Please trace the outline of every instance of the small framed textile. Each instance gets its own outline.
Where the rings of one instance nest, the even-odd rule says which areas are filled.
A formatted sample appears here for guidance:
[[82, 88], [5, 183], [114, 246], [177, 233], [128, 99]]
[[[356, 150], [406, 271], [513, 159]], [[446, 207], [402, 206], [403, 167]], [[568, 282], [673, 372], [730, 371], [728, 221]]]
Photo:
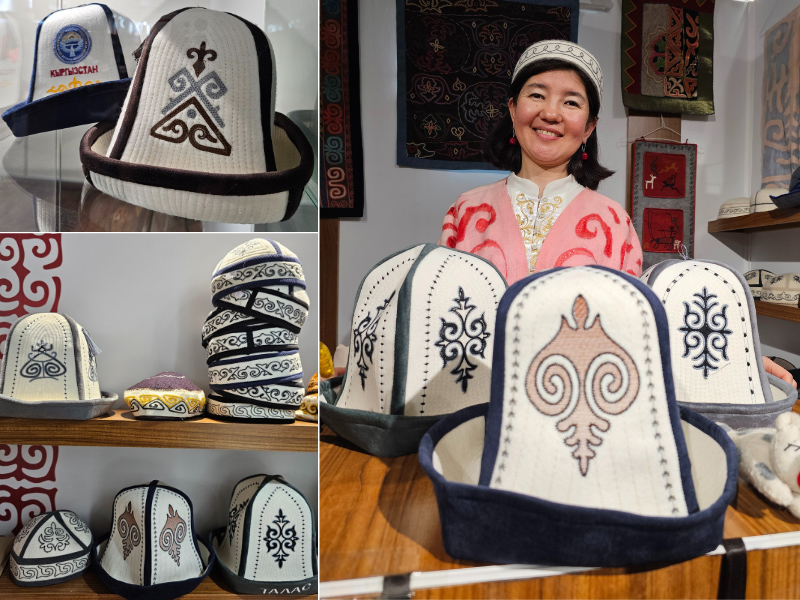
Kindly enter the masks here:
[[643, 270], [661, 261], [671, 257], [667, 254], [680, 254], [681, 246], [685, 247], [685, 254], [691, 259], [694, 255], [695, 188], [696, 180], [696, 145], [638, 140], [632, 146], [632, 197], [631, 217], [643, 250]]

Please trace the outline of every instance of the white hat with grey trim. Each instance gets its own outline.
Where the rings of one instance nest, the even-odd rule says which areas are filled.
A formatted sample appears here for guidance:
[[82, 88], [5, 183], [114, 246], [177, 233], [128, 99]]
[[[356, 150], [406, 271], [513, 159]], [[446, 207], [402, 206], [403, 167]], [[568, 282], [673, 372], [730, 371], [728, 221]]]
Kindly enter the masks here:
[[72, 511], [58, 510], [39, 515], [30, 520], [20, 531], [15, 538], [9, 560], [11, 578], [14, 583], [20, 586], [45, 586], [64, 582], [79, 576], [89, 566], [93, 537], [88, 525]]
[[99, 386], [96, 356], [100, 352], [85, 329], [68, 316], [56, 313], [34, 313], [20, 318], [9, 331], [0, 376], [0, 417], [87, 420], [107, 413], [118, 398], [117, 394], [101, 391]]
[[260, 28], [236, 15], [189, 6], [163, 16], [155, 23], [138, 56], [138, 64], [118, 122], [105, 121], [90, 129], [81, 140], [80, 153], [86, 179], [99, 190], [144, 208], [191, 219], [239, 223], [259, 223], [286, 220], [295, 213], [314, 167], [314, 151], [299, 127], [275, 109], [275, 60], [269, 40]]
[[316, 530], [313, 510], [301, 492], [286, 482], [282, 477], [261, 474], [246, 478], [237, 483], [231, 495], [227, 526], [216, 530], [211, 535], [211, 544], [217, 553], [219, 566], [228, 582], [236, 593], [266, 595], [316, 594], [318, 579]]
[[785, 273], [787, 274], [774, 275], [767, 280], [762, 287], [761, 291], [760, 300], [765, 302], [797, 307], [800, 299], [800, 273]]

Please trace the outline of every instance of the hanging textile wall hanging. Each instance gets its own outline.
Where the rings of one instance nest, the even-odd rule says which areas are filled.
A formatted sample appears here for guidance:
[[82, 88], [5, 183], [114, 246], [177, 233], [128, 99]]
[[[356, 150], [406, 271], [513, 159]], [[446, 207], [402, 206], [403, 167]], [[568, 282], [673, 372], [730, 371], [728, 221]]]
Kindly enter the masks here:
[[558, 39], [577, 41], [578, 19], [578, 0], [484, 0], [472, 1], [438, 0], [397, 0], [398, 76], [398, 109], [397, 164], [403, 166], [437, 169], [494, 169], [482, 159], [481, 146], [486, 136], [507, 113], [508, 89], [516, 61], [527, 47], [541, 40]]
[[764, 74], [762, 96], [762, 187], [789, 188], [792, 171], [800, 164], [800, 145], [798, 141], [798, 124], [800, 120], [800, 103], [797, 92], [800, 87], [800, 8], [796, 8], [767, 32], [764, 39]]
[[632, 146], [632, 220], [643, 249], [643, 270], [656, 263], [677, 256], [681, 251], [681, 245], [685, 246], [685, 254], [691, 259], [694, 255], [695, 188], [696, 178], [696, 144], [654, 142], [638, 140]]
[[361, 126], [359, 54], [358, 37], [358, 0], [322, 0], [320, 12], [320, 78], [322, 125], [321, 131], [322, 145], [322, 164], [320, 204], [320, 214], [321, 218], [362, 217], [364, 202], [363, 157]]
[[714, 113], [713, 90], [713, 22], [714, 0], [622, 0], [622, 80], [623, 102], [626, 107], [643, 111], [706, 115]]

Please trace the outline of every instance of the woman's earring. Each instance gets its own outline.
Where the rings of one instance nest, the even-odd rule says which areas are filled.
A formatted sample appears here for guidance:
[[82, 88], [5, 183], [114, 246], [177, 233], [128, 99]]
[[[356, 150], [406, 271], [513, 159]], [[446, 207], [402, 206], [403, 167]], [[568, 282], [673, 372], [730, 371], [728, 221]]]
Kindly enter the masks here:
[[517, 140], [513, 126], [512, 127], [512, 134], [510, 138], [509, 139], [509, 144], [512, 145], [516, 145], [517, 141]]
[[582, 150], [581, 159], [584, 160], [584, 161], [588, 159], [588, 154], [586, 151], [586, 147], [585, 143], [581, 145], [581, 152]]

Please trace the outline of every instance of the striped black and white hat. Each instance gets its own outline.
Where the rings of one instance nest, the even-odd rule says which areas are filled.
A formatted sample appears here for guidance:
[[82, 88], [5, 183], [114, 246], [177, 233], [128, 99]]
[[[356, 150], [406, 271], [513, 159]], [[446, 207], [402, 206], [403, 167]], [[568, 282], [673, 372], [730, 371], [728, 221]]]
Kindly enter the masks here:
[[[276, 76], [274, 55], [268, 39], [261, 29], [236, 15], [199, 8], [184, 8], [160, 17], [138, 54], [138, 64], [119, 120], [100, 123], [85, 134], [79, 151], [87, 180], [101, 191], [147, 209], [197, 220], [242, 223], [259, 223], [286, 220], [295, 213], [314, 166], [314, 153], [304, 134], [289, 118], [275, 111]], [[291, 83], [291, 77], [285, 74], [284, 84]]]
[[[380, 456], [396, 456], [414, 453], [424, 432], [443, 416], [461, 408], [486, 401], [489, 391], [496, 309], [507, 286], [503, 277], [489, 261], [475, 255], [431, 244], [415, 246], [387, 257], [367, 274], [357, 292], [352, 324], [347, 368], [344, 376], [324, 382], [319, 388], [327, 401], [321, 408], [323, 421], [339, 435], [370, 453]], [[341, 382], [340, 392], [334, 393], [332, 388]]]
[[29, 91], [25, 100], [8, 109], [2, 116], [14, 134], [18, 137], [112, 119], [118, 116], [131, 81], [130, 77], [135, 67], [133, 53], [140, 44], [140, 38], [134, 22], [103, 4], [93, 3], [52, 12], [40, 22], [37, 29], [32, 73]]
[[88, 525], [72, 511], [58, 510], [39, 515], [30, 520], [17, 535], [14, 541], [9, 561], [11, 578], [14, 583], [20, 586], [41, 586], [57, 584], [77, 577], [89, 566], [93, 537]]
[[35, 313], [23, 317], [15, 322], [8, 334], [0, 375], [0, 417], [87, 420], [107, 413], [118, 398], [117, 394], [100, 391], [96, 356], [101, 353], [85, 329], [68, 316], [56, 313]]
[[213, 566], [215, 555], [213, 549], [197, 537], [194, 523], [192, 503], [184, 493], [157, 481], [148, 484], [130, 487], [119, 491], [114, 500], [111, 527], [111, 531], [98, 542], [93, 553], [95, 568], [100, 578], [109, 590], [129, 600], [150, 599], [171, 600], [189, 593], [207, 576]]
[[309, 303], [302, 266], [296, 254], [278, 242], [265, 239], [253, 239], [235, 248], [220, 261], [214, 270], [211, 284], [213, 309], [203, 326], [202, 341], [206, 348], [210, 386], [213, 391], [207, 401], [207, 414], [214, 419], [269, 423], [292, 423], [303, 398], [303, 373], [299, 350], [299, 335], [308, 315]]
[[301, 492], [289, 484], [281, 476], [261, 475], [250, 476], [236, 484], [231, 496], [227, 526], [213, 531], [210, 542], [217, 554], [219, 566], [228, 582], [236, 593], [267, 595], [316, 594], [318, 578], [315, 519], [312, 508]]

